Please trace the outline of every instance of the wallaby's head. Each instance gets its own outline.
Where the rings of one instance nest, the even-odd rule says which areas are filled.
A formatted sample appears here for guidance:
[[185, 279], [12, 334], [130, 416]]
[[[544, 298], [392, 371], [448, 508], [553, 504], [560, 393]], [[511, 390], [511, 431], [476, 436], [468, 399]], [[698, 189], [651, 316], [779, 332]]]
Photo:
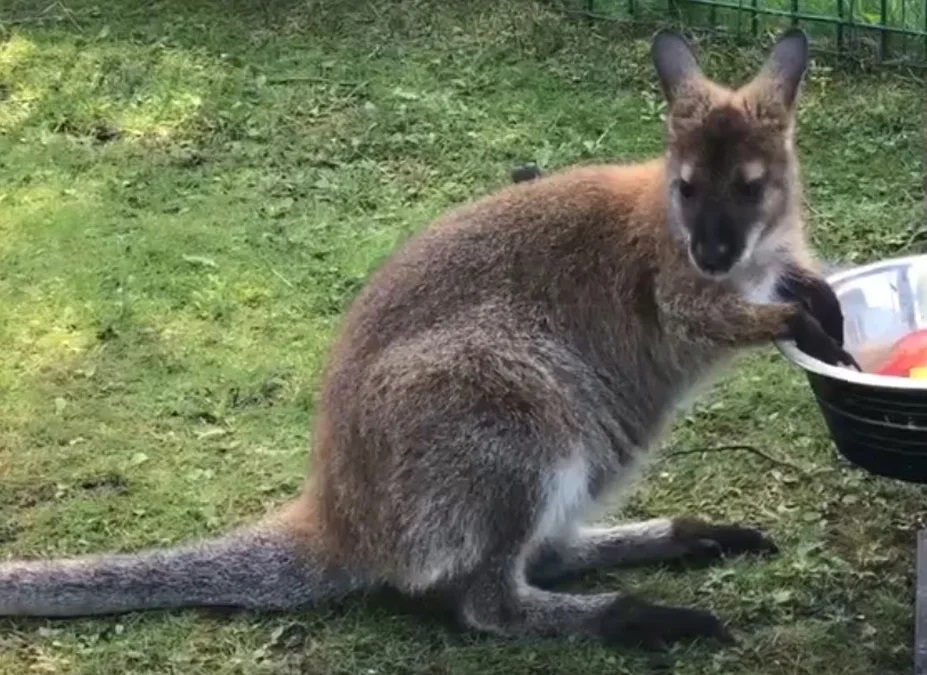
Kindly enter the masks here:
[[670, 227], [687, 245], [691, 261], [700, 272], [714, 278], [723, 278], [740, 266], [763, 260], [781, 246], [780, 238], [794, 221], [795, 205], [800, 198], [793, 138], [796, 100], [808, 59], [808, 41], [802, 31], [793, 28], [781, 35], [762, 69], [752, 81], [735, 91], [705, 78], [688, 43], [681, 36], [664, 31], [655, 35], [651, 51], [668, 107], [668, 190]]

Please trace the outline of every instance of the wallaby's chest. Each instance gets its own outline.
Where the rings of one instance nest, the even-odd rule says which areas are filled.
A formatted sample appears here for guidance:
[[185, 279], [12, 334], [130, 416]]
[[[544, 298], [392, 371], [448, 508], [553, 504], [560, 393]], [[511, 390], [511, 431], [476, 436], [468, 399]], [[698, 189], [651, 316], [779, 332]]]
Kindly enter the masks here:
[[777, 288], [782, 272], [778, 265], [771, 265], [752, 274], [734, 278], [734, 284], [737, 291], [749, 302], [756, 304], [769, 304], [777, 301]]

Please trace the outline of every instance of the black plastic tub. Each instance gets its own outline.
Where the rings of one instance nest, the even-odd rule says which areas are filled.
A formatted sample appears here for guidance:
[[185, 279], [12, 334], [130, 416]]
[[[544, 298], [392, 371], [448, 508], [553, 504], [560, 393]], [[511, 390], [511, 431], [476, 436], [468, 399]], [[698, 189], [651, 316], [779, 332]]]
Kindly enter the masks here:
[[[801, 352], [789, 341], [778, 344], [784, 355], [804, 370], [828, 429], [838, 451], [850, 462], [874, 474], [915, 483], [927, 483], [927, 381], [883, 376], [827, 365]], [[890, 260], [839, 272], [828, 277], [841, 302], [845, 317], [846, 348], [866, 366], [867, 352], [883, 350], [908, 332], [927, 327], [927, 255]]]

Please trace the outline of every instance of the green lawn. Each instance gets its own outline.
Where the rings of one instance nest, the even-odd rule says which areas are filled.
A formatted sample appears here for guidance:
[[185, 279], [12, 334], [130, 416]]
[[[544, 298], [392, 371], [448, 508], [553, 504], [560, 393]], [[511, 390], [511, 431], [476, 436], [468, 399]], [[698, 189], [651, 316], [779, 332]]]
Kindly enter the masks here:
[[[567, 22], [537, 4], [518, 0], [336, 2], [163, 0], [144, 4], [114, 0], [2, 1], [0, 14], [0, 556], [72, 554], [170, 543], [248, 522], [298, 491], [306, 468], [310, 417], [326, 350], [339, 317], [372, 268], [400, 241], [448, 207], [502, 185], [513, 162], [535, 158], [547, 167], [649, 156], [661, 150], [661, 112], [645, 39], [609, 27]], [[783, 554], [768, 561], [743, 559], [705, 570], [606, 572], [582, 582], [589, 588], [632, 587], [654, 598], [711, 607], [732, 621], [742, 641], [730, 650], [684, 645], [661, 657], [556, 641], [507, 642], [464, 635], [371, 600], [352, 601], [337, 610], [286, 616], [216, 615], [190, 611], [71, 622], [0, 621], [0, 673], [476, 673], [905, 674], [912, 668], [914, 534], [927, 515], [924, 490], [868, 476], [846, 465], [833, 451], [804, 379], [770, 347], [746, 359], [679, 423], [670, 444], [680, 449], [746, 442], [795, 466], [778, 465], [745, 451], [690, 454], [657, 460], [623, 508], [625, 518], [684, 513], [759, 523], [776, 536]], [[911, 248], [911, 228], [921, 220], [922, 83], [813, 69], [806, 90], [799, 129], [814, 240], [828, 257], [866, 260]], [[757, 66], [759, 54], [715, 50], [705, 56], [711, 73], [740, 78]]]

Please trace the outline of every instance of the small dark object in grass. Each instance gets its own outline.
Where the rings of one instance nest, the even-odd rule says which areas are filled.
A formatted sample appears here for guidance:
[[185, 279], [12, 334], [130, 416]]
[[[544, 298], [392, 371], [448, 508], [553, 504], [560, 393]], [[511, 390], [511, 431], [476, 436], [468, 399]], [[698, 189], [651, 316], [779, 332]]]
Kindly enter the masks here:
[[514, 183], [518, 183], [536, 179], [542, 177], [542, 172], [536, 163], [532, 162], [513, 168], [511, 172], [511, 178]]
[[96, 335], [97, 339], [101, 342], [105, 342], [110, 341], [118, 337], [117, 331], [111, 326], [106, 326], [99, 330]]
[[106, 123], [97, 123], [92, 130], [92, 137], [97, 142], [103, 144], [117, 140], [121, 135], [121, 131], [118, 129]]

